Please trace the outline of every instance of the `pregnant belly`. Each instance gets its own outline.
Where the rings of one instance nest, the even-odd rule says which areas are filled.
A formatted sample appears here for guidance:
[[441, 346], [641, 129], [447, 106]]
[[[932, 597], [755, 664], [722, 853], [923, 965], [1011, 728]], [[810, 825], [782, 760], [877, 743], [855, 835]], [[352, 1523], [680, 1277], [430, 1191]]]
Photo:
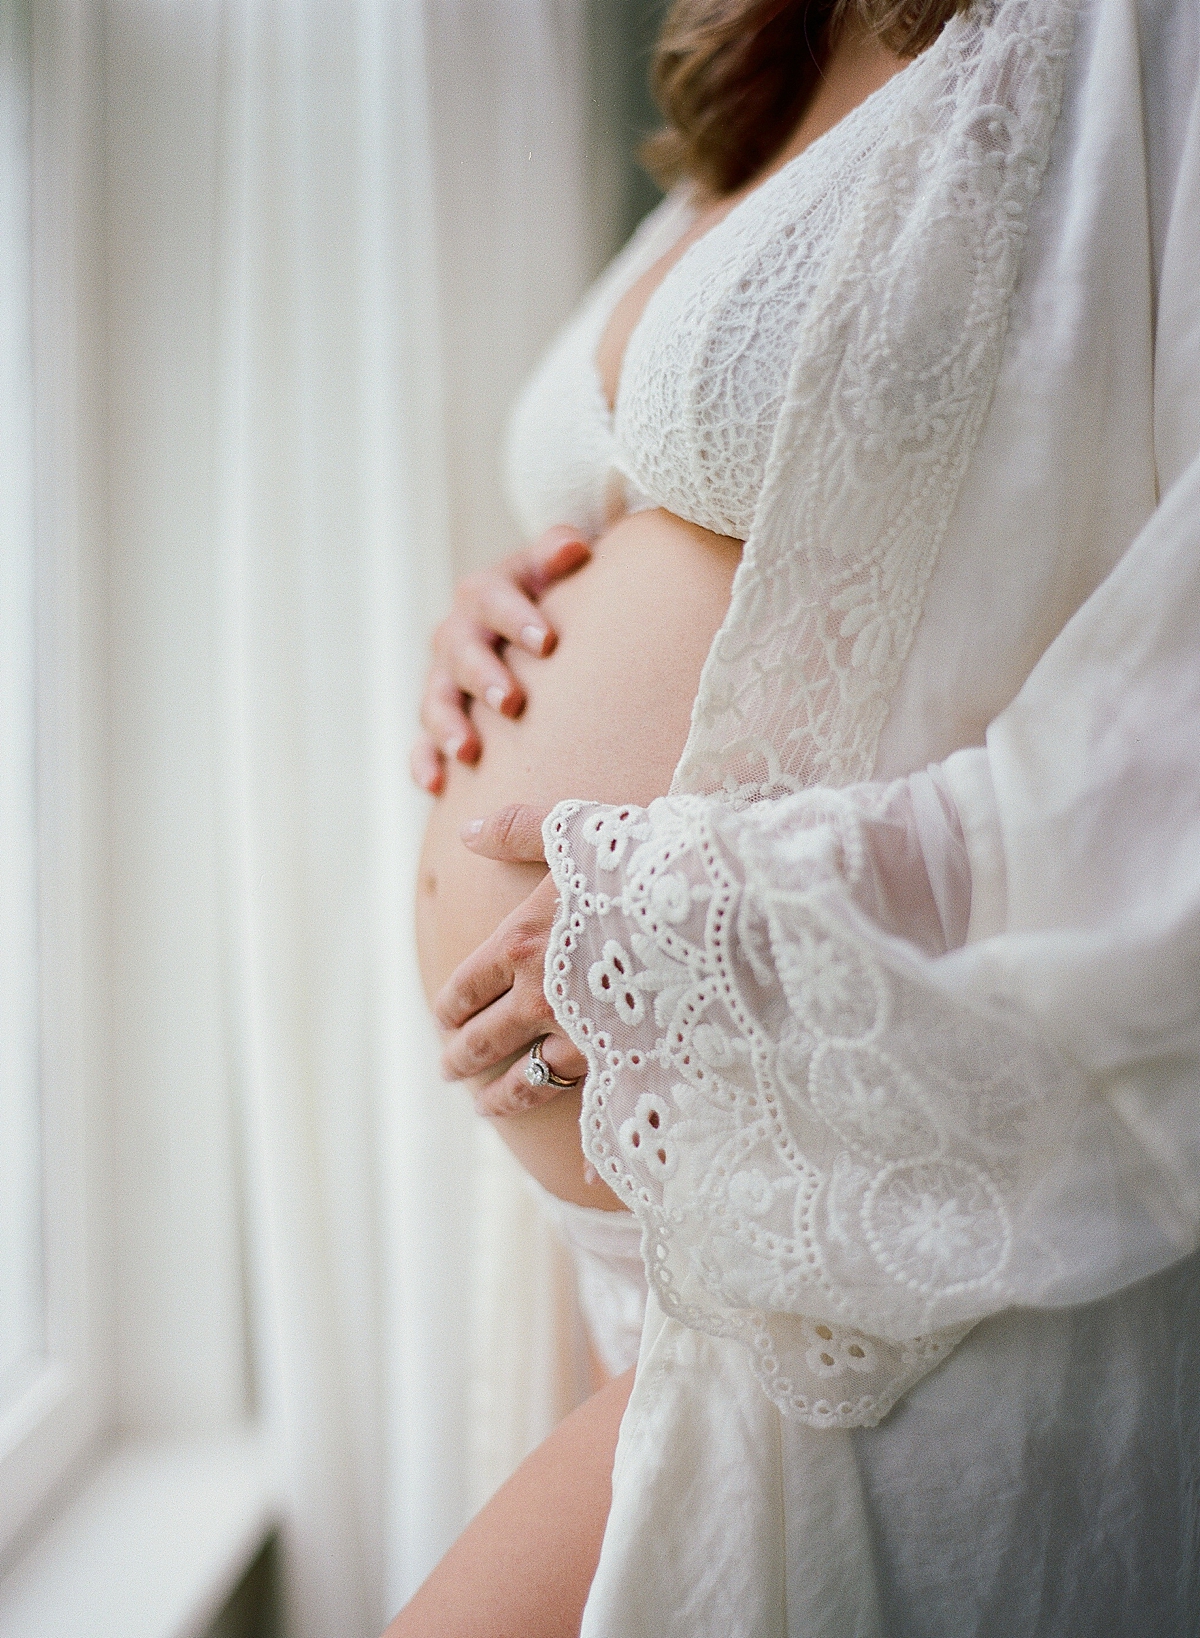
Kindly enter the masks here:
[[[463, 846], [458, 832], [466, 822], [516, 800], [547, 808], [568, 797], [643, 805], [666, 791], [686, 738], [703, 661], [725, 613], [742, 545], [655, 510], [626, 517], [601, 539], [589, 564], [546, 594], [542, 603], [560, 638], [553, 656], [539, 661], [512, 649], [505, 656], [527, 693], [526, 710], [514, 722], [481, 708], [474, 718], [484, 749], [476, 768], [453, 764], [445, 791], [432, 808], [422, 851], [416, 907], [418, 947], [425, 990], [430, 1000], [452, 972], [530, 892], [544, 873], [545, 865], [515, 866], [477, 858]], [[580, 1095], [569, 1091], [541, 1108], [494, 1123], [516, 1157], [551, 1192], [577, 1203], [621, 1209], [616, 1197], [585, 1168], [579, 1133]]]

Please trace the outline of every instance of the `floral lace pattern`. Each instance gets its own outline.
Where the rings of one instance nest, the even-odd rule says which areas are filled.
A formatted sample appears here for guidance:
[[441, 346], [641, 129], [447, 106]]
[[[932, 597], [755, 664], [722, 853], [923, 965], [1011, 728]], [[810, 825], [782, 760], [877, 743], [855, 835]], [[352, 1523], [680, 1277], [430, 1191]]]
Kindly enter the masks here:
[[[1008, 1267], [1028, 1160], [1045, 1144], [1045, 1109], [1070, 1102], [1070, 1066], [1009, 1022], [946, 1000], [902, 946], [880, 947], [851, 899], [864, 854], [850, 794], [818, 790], [744, 813], [693, 797], [668, 798], [647, 810], [562, 803], [546, 823], [547, 852], [560, 894], [560, 913], [547, 962], [547, 990], [562, 1026], [588, 1058], [583, 1147], [595, 1168], [640, 1218], [647, 1272], [664, 1312], [690, 1325], [746, 1342], [765, 1392], [781, 1409], [817, 1425], [871, 1425], [959, 1340], [975, 1317], [1015, 1300]], [[1039, 1278], [1026, 1247], [1020, 1276]]]
[[606, 404], [595, 361], [602, 334], [622, 294], [691, 227], [695, 212], [686, 186], [675, 191], [648, 218], [593, 288], [534, 373], [512, 413], [505, 463], [510, 499], [527, 535], [566, 520], [595, 538], [618, 511], [657, 506], [715, 532], [743, 540], [750, 534], [788, 384], [798, 328], [876, 154], [888, 137], [903, 75], [890, 81], [688, 247], [654, 292], [628, 339], [614, 412]]
[[726, 620], [708, 657], [672, 797], [647, 811], [561, 804], [546, 823], [547, 854], [560, 892], [560, 914], [547, 959], [547, 991], [562, 1026], [589, 1059], [582, 1126], [588, 1158], [640, 1217], [648, 1274], [664, 1312], [708, 1332], [743, 1339], [765, 1391], [780, 1408], [816, 1425], [870, 1425], [952, 1348], [973, 1321], [1053, 1277], [1054, 1254], [1025, 1234], [1017, 1283], [1010, 1262], [1031, 1156], [1045, 1150], [1047, 1108], [1071, 1108], [1074, 1070], [1012, 1021], [946, 998], [919, 963], [869, 925], [846, 892], [862, 862], [852, 803], [831, 788], [866, 781], [950, 515], [994, 389], [1028, 216], [1047, 162], [1074, 25], [1075, 0], [980, 0], [905, 72], [888, 138], [873, 155], [806, 306], [767, 472]]
[[622, 469], [638, 489], [669, 511], [717, 533], [745, 541], [750, 534], [788, 384], [798, 330], [874, 157], [888, 136], [903, 76], [894, 78], [757, 189], [687, 249], [652, 296], [628, 341], [614, 419]]
[[1030, 208], [1045, 172], [1074, 25], [1075, 0], [982, 0], [948, 25], [936, 44], [899, 76], [888, 137], [869, 162], [793, 341], [791, 376], [729, 613], [706, 664], [674, 790], [723, 791], [740, 803], [821, 783], [840, 785], [867, 778], [959, 487], [992, 397]]

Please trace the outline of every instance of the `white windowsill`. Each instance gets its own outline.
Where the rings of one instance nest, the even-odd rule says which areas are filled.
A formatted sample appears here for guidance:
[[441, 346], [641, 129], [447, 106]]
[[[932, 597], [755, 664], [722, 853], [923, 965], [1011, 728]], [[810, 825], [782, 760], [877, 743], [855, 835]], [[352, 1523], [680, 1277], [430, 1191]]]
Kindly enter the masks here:
[[200, 1638], [279, 1519], [278, 1489], [263, 1441], [252, 1431], [240, 1430], [215, 1436], [126, 1444], [111, 1454], [0, 1583], [0, 1635], [4, 1638], [175, 1638]]

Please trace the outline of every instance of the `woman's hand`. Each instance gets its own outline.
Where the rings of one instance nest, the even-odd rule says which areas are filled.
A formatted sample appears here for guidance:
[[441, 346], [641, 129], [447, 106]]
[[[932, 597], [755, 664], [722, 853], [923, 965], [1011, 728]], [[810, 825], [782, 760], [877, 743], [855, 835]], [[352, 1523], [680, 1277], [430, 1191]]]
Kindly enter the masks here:
[[[524, 1078], [530, 1045], [544, 1037], [542, 1054], [550, 1070], [563, 1080], [575, 1081], [586, 1073], [586, 1061], [558, 1030], [543, 988], [545, 956], [559, 900], [550, 874], [454, 973], [434, 1002], [435, 1015], [445, 1034], [442, 1063], [447, 1079], [461, 1079], [481, 1075], [519, 1053], [515, 1062], [475, 1096], [478, 1111], [493, 1116], [516, 1113], [551, 1101], [562, 1089], [549, 1085], [532, 1088]], [[545, 860], [540, 829], [546, 814], [532, 807], [516, 805], [502, 809], [465, 830], [463, 840], [476, 854], [503, 861], [532, 863]]]
[[516, 644], [537, 658], [552, 653], [557, 636], [536, 603], [551, 585], [580, 567], [592, 555], [584, 539], [567, 525], [557, 525], [546, 531], [533, 545], [464, 580], [456, 590], [452, 611], [434, 632], [432, 662], [420, 711], [424, 733], [412, 751], [410, 766], [414, 781], [432, 794], [439, 794], [445, 785], [447, 759], [455, 758], [470, 765], [477, 761], [483, 747], [466, 711], [467, 701], [476, 697], [510, 718], [518, 715], [524, 704], [524, 692], [497, 652], [502, 643]]

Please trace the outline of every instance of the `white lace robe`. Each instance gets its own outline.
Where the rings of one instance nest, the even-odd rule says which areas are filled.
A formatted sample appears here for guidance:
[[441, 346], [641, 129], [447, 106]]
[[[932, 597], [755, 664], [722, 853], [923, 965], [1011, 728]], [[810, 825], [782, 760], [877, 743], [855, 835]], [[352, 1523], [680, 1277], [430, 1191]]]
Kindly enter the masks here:
[[[588, 1056], [584, 1147], [640, 1217], [653, 1297], [584, 1638], [871, 1633], [1193, 1633], [1200, 1628], [1200, 1409], [1200, 606], [1200, 14], [1191, 0], [1004, 0], [959, 19], [907, 74], [901, 116], [807, 309], [765, 487], [671, 796], [645, 811], [563, 803], [545, 829], [562, 903], [546, 979], [559, 1021]], [[942, 759], [972, 864], [972, 914], [967, 946], [937, 959], [877, 928], [854, 903], [866, 785]]]

